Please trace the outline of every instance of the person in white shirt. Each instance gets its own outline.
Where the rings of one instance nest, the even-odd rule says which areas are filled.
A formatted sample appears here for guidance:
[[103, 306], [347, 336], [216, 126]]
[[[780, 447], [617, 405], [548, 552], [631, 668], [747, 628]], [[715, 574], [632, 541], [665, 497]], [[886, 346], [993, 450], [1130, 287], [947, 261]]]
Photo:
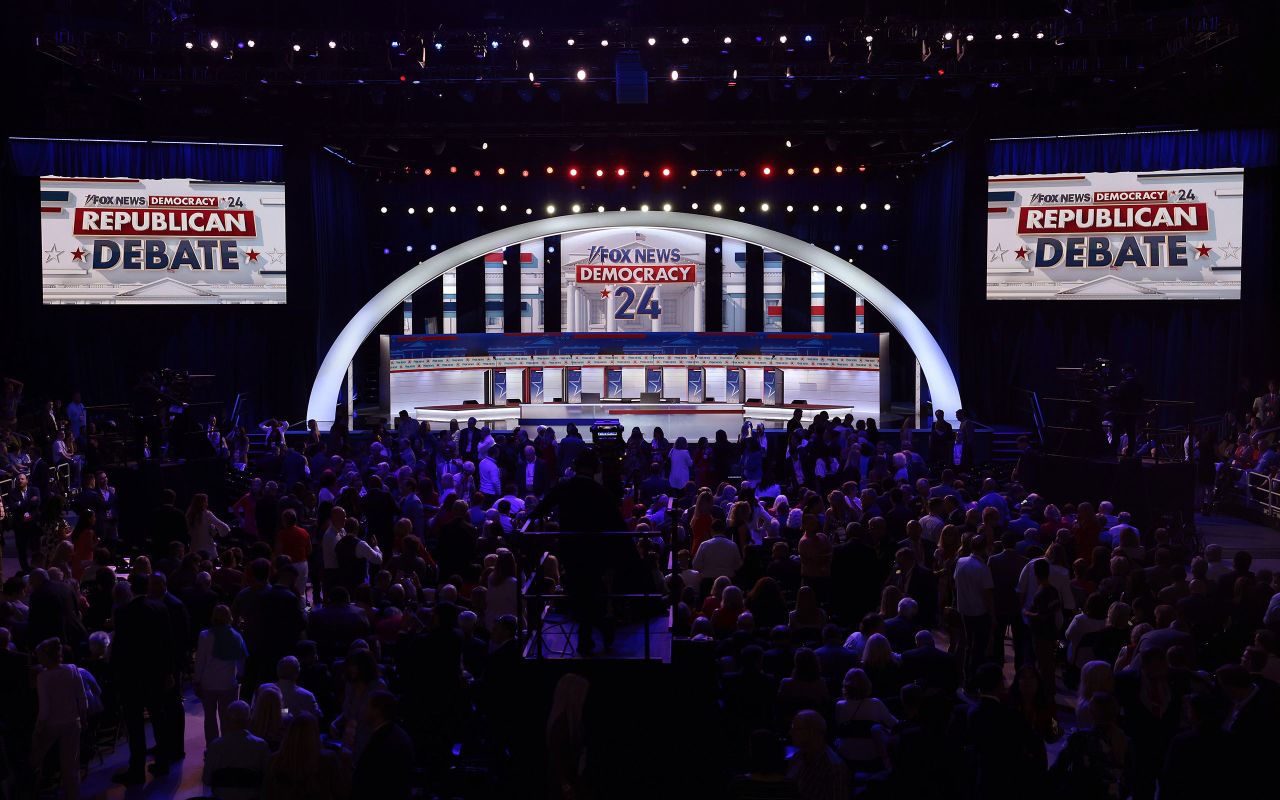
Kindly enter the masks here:
[[34, 786], [41, 786], [40, 776], [46, 755], [53, 746], [58, 745], [61, 786], [65, 798], [72, 800], [79, 797], [80, 783], [80, 739], [82, 726], [88, 722], [88, 698], [80, 672], [75, 666], [62, 664], [62, 645], [58, 638], [44, 640], [37, 648], [36, 653], [42, 671], [36, 675], [38, 710], [32, 741], [31, 764], [35, 774]]
[[493, 456], [491, 448], [486, 450], [480, 461], [479, 470], [479, 492], [489, 498], [496, 498], [501, 492], [501, 478], [499, 466]]
[[717, 519], [713, 524], [713, 536], [702, 543], [694, 556], [693, 565], [704, 577], [714, 579], [723, 576], [732, 577], [742, 565], [742, 556], [736, 543], [728, 539], [723, 521]]
[[1053, 544], [1044, 558], [1030, 560], [1023, 568], [1019, 577], [1017, 590], [1024, 610], [1029, 609], [1039, 587], [1035, 578], [1034, 567], [1035, 561], [1048, 560], [1050, 564], [1049, 584], [1060, 594], [1064, 614], [1069, 611], [1075, 611], [1077, 607], [1068, 569], [1055, 563], [1053, 557], [1059, 552], [1059, 545]]
[[[872, 683], [862, 668], [853, 668], [845, 674], [843, 682], [843, 698], [836, 703], [835, 720], [837, 729], [843, 728], [848, 732], [835, 740], [835, 750], [848, 761], [859, 767], [872, 767], [877, 771], [888, 766], [887, 751], [889, 731], [899, 723], [882, 701], [872, 696]], [[862, 724], [849, 726], [850, 721]]]
[[283, 710], [289, 717], [302, 713], [310, 714], [318, 719], [322, 718], [318, 703], [313, 693], [297, 685], [297, 680], [300, 674], [300, 663], [295, 656], [286, 656], [277, 663], [277, 679], [276, 684], [281, 693]]
[[1217, 544], [1208, 544], [1204, 550], [1204, 557], [1208, 564], [1208, 569], [1205, 577], [1212, 583], [1216, 584], [1219, 578], [1230, 570], [1231, 566], [1223, 561], [1223, 549], [1221, 545]]
[[213, 609], [210, 620], [210, 627], [199, 634], [195, 656], [193, 682], [196, 696], [201, 700], [204, 710], [204, 728], [206, 747], [219, 737], [219, 721], [225, 728], [227, 707], [237, 698], [240, 679], [244, 672], [247, 649], [241, 636], [232, 626], [232, 615], [229, 606], [219, 605]]
[[976, 673], [979, 666], [988, 661], [993, 617], [993, 580], [991, 572], [986, 563], [988, 548], [986, 537], [980, 534], [971, 539], [971, 555], [957, 560], [954, 575], [956, 609], [963, 618], [966, 638], [966, 675], [972, 678]]
[[203, 782], [219, 800], [247, 800], [260, 796], [258, 788], [250, 789], [218, 786], [219, 773], [225, 770], [241, 770], [264, 777], [271, 755], [269, 745], [262, 739], [249, 732], [250, 708], [246, 702], [237, 700], [228, 706], [222, 736], [208, 745], [204, 755]]
[[689, 452], [686, 437], [680, 436], [676, 441], [668, 456], [670, 464], [669, 483], [673, 489], [682, 490], [689, 481], [692, 464], [692, 458]]
[[336, 549], [338, 543], [345, 534], [345, 526], [347, 519], [346, 511], [340, 506], [333, 506], [328, 525], [321, 537], [321, 545], [323, 569], [323, 586], [326, 592], [332, 587], [337, 585], [339, 574], [339, 562]]
[[[208, 506], [209, 502], [207, 494], [197, 492], [192, 497], [186, 516], [190, 544], [188, 552], [197, 553], [203, 552], [214, 558], [217, 554], [215, 538], [222, 538], [231, 528], [212, 513]], [[261, 536], [271, 535], [275, 532], [260, 531]]]

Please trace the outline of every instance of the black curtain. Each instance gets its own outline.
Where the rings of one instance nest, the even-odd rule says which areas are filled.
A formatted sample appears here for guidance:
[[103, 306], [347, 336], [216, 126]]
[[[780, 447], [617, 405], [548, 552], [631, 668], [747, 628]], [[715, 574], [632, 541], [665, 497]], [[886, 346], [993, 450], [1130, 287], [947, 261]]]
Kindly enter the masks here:
[[543, 292], [544, 328], [545, 332], [561, 332], [562, 326], [560, 253], [560, 236], [556, 235], [544, 238]]
[[763, 332], [764, 315], [763, 266], [764, 262], [763, 249], [759, 245], [747, 244], [745, 250], [745, 320], [744, 329], [748, 332]]
[[723, 287], [723, 240], [721, 236], [705, 235], [704, 323], [705, 331], [723, 331], [723, 312], [724, 308]]
[[782, 330], [788, 332], [804, 332], [812, 330], [812, 273], [809, 265], [785, 255], [782, 262], [782, 291], [781, 295], [782, 311]]

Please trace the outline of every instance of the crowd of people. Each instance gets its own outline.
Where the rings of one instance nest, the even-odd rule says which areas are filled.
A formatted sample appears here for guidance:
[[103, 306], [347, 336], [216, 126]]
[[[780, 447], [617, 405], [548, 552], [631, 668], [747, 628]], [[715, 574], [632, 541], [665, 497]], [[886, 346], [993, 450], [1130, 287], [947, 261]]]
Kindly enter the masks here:
[[[819, 414], [776, 433], [746, 426], [734, 440], [723, 431], [694, 443], [636, 429], [618, 449], [590, 446], [575, 427], [494, 432], [470, 420], [438, 432], [404, 414], [367, 437], [265, 421], [261, 455], [240, 448], [249, 489], [241, 496], [163, 491], [144, 519], [118, 520], [120, 503], [106, 473], [84, 463], [71, 489], [18, 463], [0, 522], [15, 535], [20, 571], [5, 577], [0, 605], [0, 760], [11, 797], [57, 778], [66, 797], [77, 797], [81, 763], [104, 732], [125, 731], [129, 764], [113, 778], [130, 786], [167, 773], [188, 757], [183, 700], [193, 694], [203, 707], [204, 781], [216, 797], [403, 797], [440, 779], [457, 752], [489, 754], [489, 771], [500, 780], [521, 730], [523, 641], [544, 610], [520, 602], [524, 581], [536, 581], [538, 596], [564, 596], [577, 625], [576, 655], [609, 649], [619, 621], [669, 612], [673, 636], [709, 663], [719, 711], [707, 731], [723, 748], [723, 794], [733, 797], [972, 796], [1192, 797], [1237, 785], [1276, 746], [1280, 697], [1280, 576], [1252, 568], [1251, 558], [1139, 520], [1100, 497], [1071, 503], [968, 461], [964, 436], [938, 415], [925, 456], [868, 421]], [[572, 675], [558, 685], [546, 729], [547, 793], [557, 798], [590, 796], [591, 737], [581, 718], [587, 679]], [[550, 555], [521, 543], [526, 527], [575, 532], [631, 531], [622, 548], [582, 548], [571, 535], [547, 539]], [[660, 594], [664, 606], [607, 600], [610, 591]], [[30, 448], [50, 459], [59, 436], [35, 433]], [[70, 425], [70, 404], [48, 408], [54, 433]], [[230, 437], [211, 419], [210, 444]]]

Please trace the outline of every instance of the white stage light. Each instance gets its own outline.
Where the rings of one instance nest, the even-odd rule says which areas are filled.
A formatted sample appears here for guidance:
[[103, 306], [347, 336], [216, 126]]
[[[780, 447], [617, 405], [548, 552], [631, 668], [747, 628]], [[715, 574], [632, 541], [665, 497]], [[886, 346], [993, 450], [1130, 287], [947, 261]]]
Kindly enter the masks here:
[[602, 213], [605, 211], [605, 206], [601, 205], [597, 205], [597, 212]]
[[215, 50], [219, 48], [219, 41], [216, 39], [210, 39], [209, 44], [210, 48]]
[[651, 46], [655, 46], [656, 44], [656, 38], [653, 37], [649, 37], [647, 41], [648, 45]]
[[820, 206], [816, 204], [815, 203], [812, 207], [812, 211], [815, 212], [819, 212], [820, 210]]
[[602, 39], [600, 43], [601, 47], [608, 47], [610, 42], [606, 39]]
[[549, 215], [553, 215], [555, 212], [555, 206], [550, 204], [546, 206], [546, 213]]
[[576, 73], [576, 77], [578, 81], [585, 81], [587, 77], [587, 73], [585, 69], [578, 69]]
[[434, 207], [432, 206], [428, 206], [425, 211], [429, 214], [433, 214], [434, 212]]
[[786, 210], [789, 214], [790, 213], [794, 211], [794, 206], [790, 204], [786, 206]]
[[681, 42], [684, 45], [688, 45], [690, 41], [689, 37], [685, 36], [686, 37], [682, 37]]
[[293, 43], [292, 48], [294, 52], [298, 52], [301, 50], [301, 46], [298, 44], [294, 44]]
[[380, 206], [380, 213], [385, 214], [388, 212], [388, 208], [386, 206], [382, 206], [381, 208]]
[[670, 78], [673, 82], [678, 81], [680, 76], [678, 70], [673, 69], [670, 73]]
[[499, 206], [500, 213], [501, 212], [506, 212], [508, 207], [504, 204], [503, 204]]
[[456, 206], [451, 205], [449, 208], [449, 212], [452, 213], [456, 213]]
[[868, 206], [867, 203], [864, 202], [859, 205], [860, 210], [867, 210]]
[[885, 211], [887, 211], [891, 210], [891, 204], [887, 203], [885, 203], [883, 207]]
[[665, 203], [663, 206], [663, 211], [664, 211], [668, 212], [672, 210], [672, 205], [669, 203]]
[[698, 210], [699, 206], [699, 204], [695, 202], [691, 204], [692, 211], [693, 210]]
[[767, 212], [771, 209], [769, 203], [766, 202], [761, 204], [760, 209], [763, 212]]
[[484, 209], [483, 205], [477, 205], [476, 209], [477, 213], [483, 213]]
[[950, 31], [945, 32], [943, 38], [947, 41], [951, 41], [955, 35]]
[[786, 44], [788, 40], [788, 37], [784, 34], [779, 37], [779, 42], [782, 44]]
[[336, 41], [330, 40], [328, 44], [329, 49], [336, 49], [337, 45]]
[[870, 44], [874, 41], [874, 37], [871, 35], [866, 35], [865, 38], [866, 43]]
[[647, 212], [650, 210], [648, 204], [642, 204], [640, 208], [641, 212]]
[[185, 43], [185, 48], [189, 50], [193, 49], [194, 47], [194, 43], [189, 41]]
[[531, 83], [536, 81], [535, 80], [535, 73], [531, 71], [528, 74], [528, 79]]
[[581, 206], [578, 204], [573, 204], [571, 208], [572, 212], [575, 213], [579, 213], [581, 210]]
[[247, 47], [252, 48], [256, 46], [256, 41], [252, 39], [248, 39], [246, 43]]
[[523, 48], [529, 48], [531, 45], [531, 41], [527, 38], [521, 39], [521, 44]]
[[573, 46], [576, 44], [575, 39], [571, 38], [570, 37], [567, 41], [567, 45], [569, 46]]
[[415, 213], [415, 209], [414, 207], [410, 207], [406, 210], [409, 215], [413, 215]]
[[729, 36], [725, 36], [722, 42], [726, 45], [730, 45], [732, 42], [732, 38]]

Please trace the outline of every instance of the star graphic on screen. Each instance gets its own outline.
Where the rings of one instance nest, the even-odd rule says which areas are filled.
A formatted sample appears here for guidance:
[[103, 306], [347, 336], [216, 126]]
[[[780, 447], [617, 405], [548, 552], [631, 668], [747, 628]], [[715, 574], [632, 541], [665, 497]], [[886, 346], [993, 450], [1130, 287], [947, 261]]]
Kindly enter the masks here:
[[65, 251], [58, 250], [56, 244], [44, 252], [46, 256], [45, 263], [53, 262], [60, 263], [61, 254], [62, 256]]
[[610, 295], [610, 290], [606, 289], [603, 289], [600, 291], [601, 299], [607, 299]]
[[1013, 251], [1017, 260], [1026, 260], [1028, 254], [1028, 250], [1023, 246], [1021, 246], [1014, 251]]
[[1212, 248], [1202, 242], [1199, 246], [1195, 247], [1196, 255], [1196, 259], [1207, 258], [1211, 255]]
[[1236, 259], [1240, 257], [1240, 246], [1233, 245], [1230, 241], [1226, 245], [1219, 248], [1225, 258]]
[[244, 253], [250, 262], [254, 262], [256, 263], [261, 253], [253, 249], [249, 249]]
[[991, 256], [990, 261], [994, 262], [998, 261], [1003, 263], [1005, 255], [1007, 255], [1009, 251], [1005, 250], [999, 242], [996, 248], [990, 250]]
[[285, 252], [275, 249], [266, 253], [269, 264], [283, 263], [285, 258]]
[[74, 261], [83, 261], [86, 254], [81, 248], [77, 247], [78, 248], [70, 253]]

